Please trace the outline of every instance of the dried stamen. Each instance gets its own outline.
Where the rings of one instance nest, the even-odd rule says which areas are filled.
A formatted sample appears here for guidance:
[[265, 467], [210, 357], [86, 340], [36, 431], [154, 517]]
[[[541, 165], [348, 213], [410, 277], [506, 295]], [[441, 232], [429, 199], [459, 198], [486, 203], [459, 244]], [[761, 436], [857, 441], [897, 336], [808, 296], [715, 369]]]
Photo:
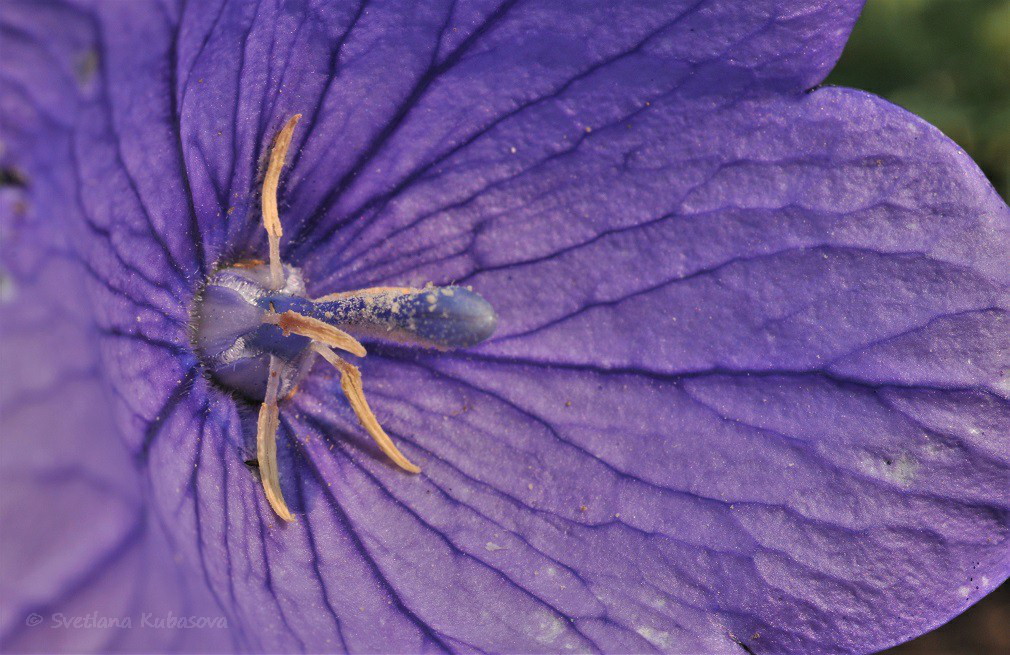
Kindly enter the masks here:
[[297, 334], [353, 354], [360, 357], [366, 356], [367, 352], [360, 342], [346, 332], [315, 318], [308, 317], [289, 310], [280, 314], [268, 313], [264, 316], [264, 322], [278, 325], [285, 334]]
[[420, 468], [413, 464], [402, 454], [382, 428], [368, 404], [364, 394], [362, 380], [359, 369], [341, 358], [332, 350], [324, 345], [315, 342], [312, 348], [337, 369], [341, 375], [341, 387], [352, 408], [363, 427], [376, 442], [382, 452], [401, 468], [412, 473], [420, 473]]
[[406, 472], [417, 473], [421, 470], [403, 455], [382, 427], [366, 400], [360, 370], [333, 351], [339, 349], [363, 358], [367, 353], [358, 338], [372, 338], [405, 346], [445, 350], [470, 347], [490, 337], [498, 321], [491, 304], [467, 286], [374, 287], [325, 295], [312, 301], [299, 270], [280, 261], [280, 242], [283, 232], [278, 211], [277, 192], [284, 163], [300, 114], [289, 119], [274, 139], [262, 187], [262, 221], [269, 240], [269, 265], [256, 261], [238, 263], [215, 272], [202, 291], [194, 311], [194, 343], [210, 375], [224, 387], [251, 400], [262, 400], [257, 423], [257, 462], [264, 492], [272, 509], [285, 522], [294, 518], [285, 502], [279, 482], [276, 441], [279, 424], [279, 399], [295, 391], [300, 380], [307, 374], [317, 353], [339, 371], [341, 388], [358, 420], [386, 456]]
[[262, 217], [264, 226], [268, 234], [269, 248], [270, 277], [273, 290], [283, 287], [284, 279], [279, 244], [283, 232], [277, 205], [277, 190], [287, 151], [290, 145], [294, 129], [302, 114], [295, 114], [280, 131], [275, 139], [262, 189]]
[[276, 448], [276, 435], [279, 424], [279, 412], [277, 400], [280, 377], [278, 359], [271, 354], [270, 370], [267, 385], [266, 397], [260, 408], [257, 425], [257, 456], [262, 485], [268, 502], [281, 519], [289, 522], [295, 520], [285, 502], [280, 488]]
[[[257, 450], [261, 479], [267, 500], [281, 519], [288, 521], [294, 521], [280, 489], [276, 455], [276, 435], [279, 423], [279, 409], [277, 405], [277, 398], [280, 381], [280, 367], [277, 358], [270, 354], [270, 365], [265, 399], [260, 409], [257, 425]], [[283, 233], [277, 205], [277, 192], [280, 176], [295, 127], [302, 115], [298, 114], [292, 116], [277, 136], [271, 154], [262, 189], [262, 220], [268, 235], [269, 249], [270, 279], [272, 289], [281, 289], [284, 284], [283, 266], [280, 255], [280, 239]]]

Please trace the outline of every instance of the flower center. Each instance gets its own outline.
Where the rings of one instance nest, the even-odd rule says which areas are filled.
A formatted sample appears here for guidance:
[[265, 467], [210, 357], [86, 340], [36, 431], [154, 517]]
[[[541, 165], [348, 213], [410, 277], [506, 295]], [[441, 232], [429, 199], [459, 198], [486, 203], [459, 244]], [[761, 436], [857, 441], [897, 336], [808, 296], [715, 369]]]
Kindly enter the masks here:
[[193, 342], [207, 371], [220, 385], [261, 404], [257, 428], [257, 460], [266, 498], [281, 519], [294, 520], [280, 491], [275, 442], [279, 419], [279, 400], [294, 392], [300, 380], [307, 374], [318, 354], [340, 372], [342, 390], [365, 430], [374, 438], [382, 451], [400, 467], [415, 474], [419, 469], [400, 452], [382, 428], [367, 403], [359, 370], [336, 353], [335, 348], [363, 358], [368, 353], [355, 336], [441, 350], [472, 346], [488, 338], [496, 328], [497, 316], [489, 303], [471, 289], [457, 286], [415, 288], [403, 287], [378, 287], [331, 294], [315, 299], [308, 298], [300, 270], [281, 263], [279, 246], [282, 230], [277, 210], [276, 191], [292, 133], [300, 115], [291, 118], [275, 139], [263, 186], [263, 222], [269, 237], [269, 263], [253, 262], [236, 264], [213, 274], [195, 303], [193, 313]]
[[[212, 275], [197, 302], [194, 318], [194, 342], [207, 370], [220, 385], [259, 403], [265, 399], [271, 355], [279, 361], [278, 396], [285, 397], [307, 373], [313, 360], [312, 340], [364, 356], [354, 336], [441, 350], [473, 346], [490, 337], [496, 326], [496, 315], [489, 303], [471, 289], [457, 286], [415, 288], [381, 287], [332, 294], [313, 300], [308, 298], [299, 269], [283, 266], [283, 287], [271, 290], [268, 265], [255, 263], [222, 269]], [[350, 340], [340, 334], [352, 335]]]
[[282, 362], [279, 396], [286, 396], [307, 372], [310, 364], [311, 339], [298, 335], [285, 336], [278, 327], [264, 322], [265, 312], [258, 304], [261, 299], [282, 293], [290, 297], [305, 297], [305, 288], [299, 270], [285, 266], [286, 279], [282, 290], [272, 291], [269, 287], [269, 270], [264, 264], [251, 264], [223, 269], [212, 275], [196, 303], [194, 314], [194, 340], [198, 353], [211, 377], [223, 387], [253, 401], [262, 402], [265, 398], [271, 354]]

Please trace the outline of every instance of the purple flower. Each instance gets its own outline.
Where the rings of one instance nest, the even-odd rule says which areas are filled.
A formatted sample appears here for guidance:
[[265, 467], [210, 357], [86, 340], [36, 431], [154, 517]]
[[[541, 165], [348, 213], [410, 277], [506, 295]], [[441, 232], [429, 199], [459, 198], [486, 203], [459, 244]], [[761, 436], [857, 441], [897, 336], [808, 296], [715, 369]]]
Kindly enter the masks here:
[[[764, 653], [867, 652], [913, 637], [959, 613], [1007, 577], [1010, 446], [1010, 212], [968, 157], [936, 130], [891, 104], [856, 90], [815, 87], [833, 65], [862, 3], [852, 0], [427, 3], [218, 0], [210, 2], [4, 3], [0, 8], [2, 300], [2, 646], [11, 651], [424, 651]], [[272, 138], [294, 113], [303, 113], [279, 188], [283, 261], [301, 272], [310, 296], [379, 286], [472, 285], [498, 312], [496, 336], [476, 347], [444, 353], [370, 342], [360, 370], [375, 416], [421, 474], [412, 476], [386, 462], [344, 400], [337, 371], [318, 363], [279, 406], [278, 472], [294, 523], [281, 522], [267, 503], [256, 467], [257, 407], [213, 381], [193, 341], [200, 292], [217, 269], [268, 256], [259, 191]]]

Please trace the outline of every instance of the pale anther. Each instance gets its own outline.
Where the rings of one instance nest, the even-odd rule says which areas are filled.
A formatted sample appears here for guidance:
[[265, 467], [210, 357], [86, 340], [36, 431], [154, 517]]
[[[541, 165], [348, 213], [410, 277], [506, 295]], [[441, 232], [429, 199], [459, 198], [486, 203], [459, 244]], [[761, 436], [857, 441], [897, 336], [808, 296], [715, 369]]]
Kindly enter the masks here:
[[264, 491], [268, 502], [280, 518], [289, 522], [295, 520], [287, 506], [280, 488], [276, 449], [276, 435], [279, 424], [279, 412], [277, 401], [279, 382], [279, 367], [277, 358], [271, 355], [270, 369], [265, 399], [260, 408], [257, 424], [257, 454], [259, 470]]
[[269, 260], [272, 289], [281, 289], [284, 279], [279, 245], [283, 232], [279, 216], [277, 201], [277, 190], [287, 151], [290, 145], [294, 129], [302, 114], [294, 114], [281, 130], [275, 139], [263, 185], [262, 196], [262, 216], [264, 226], [268, 234], [269, 248]]
[[375, 441], [379, 447], [393, 462], [406, 471], [413, 473], [419, 473], [420, 469], [406, 458], [395, 445], [379, 423], [368, 404], [364, 394], [362, 380], [359, 369], [339, 357], [333, 350], [326, 346], [315, 342], [312, 348], [337, 369], [341, 376], [341, 387], [360, 423]]

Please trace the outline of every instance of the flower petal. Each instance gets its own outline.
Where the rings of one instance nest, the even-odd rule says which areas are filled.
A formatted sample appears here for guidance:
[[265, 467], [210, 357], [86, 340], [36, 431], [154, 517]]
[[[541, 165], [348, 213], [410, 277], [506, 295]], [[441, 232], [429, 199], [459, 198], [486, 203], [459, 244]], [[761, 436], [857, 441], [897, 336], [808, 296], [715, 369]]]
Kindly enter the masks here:
[[[364, 3], [290, 2], [277, 6], [223, 1], [188, 4], [179, 15], [122, 5], [104, 6], [96, 21], [105, 56], [111, 127], [147, 201], [163, 212], [196, 218], [202, 237], [196, 243], [206, 262], [251, 254], [249, 246], [260, 240], [255, 190], [267, 139], [289, 115], [305, 111], [304, 127], [296, 137], [288, 188], [289, 258], [304, 260], [341, 225], [367, 212], [464, 146], [489, 133], [509, 135], [525, 150], [542, 150], [543, 128], [579, 134], [586, 127], [604, 124], [645, 100], [665, 94], [730, 96], [743, 92], [798, 91], [819, 83], [837, 58], [862, 1], [763, 0], [746, 4], [691, 0], [587, 4], [578, 11], [561, 2], [427, 3], [370, 2]], [[157, 185], [156, 173], [170, 176], [174, 183]], [[541, 133], [528, 133], [529, 122], [542, 125]]]
[[[0, 583], [5, 607], [0, 619], [0, 643], [10, 652], [144, 652], [164, 650], [192, 651], [232, 649], [233, 638], [225, 622], [210, 630], [167, 630], [157, 622], [196, 615], [212, 622], [227, 621], [205, 587], [175, 560], [175, 542], [185, 537], [166, 529], [166, 520], [145, 502], [147, 482], [119, 435], [99, 353], [103, 330], [93, 327], [92, 308], [84, 287], [94, 283], [93, 272], [75, 257], [66, 241], [64, 217], [77, 215], [61, 201], [74, 195], [58, 183], [67, 178], [57, 162], [48, 178], [35, 175], [22, 199], [0, 190], [0, 203], [5, 219], [17, 213], [10, 206], [24, 202], [23, 222], [5, 234], [4, 270], [0, 279], [0, 361], [4, 362], [0, 393], [0, 475], [5, 483], [0, 498]], [[36, 188], [50, 186], [51, 193], [35, 193]]]
[[[424, 472], [424, 485], [405, 485], [379, 468], [351, 474], [356, 448], [335, 457], [328, 480], [341, 500], [360, 497], [368, 479], [377, 487], [361, 504], [340, 503], [357, 531], [412, 545], [382, 569], [401, 601], [441, 635], [477, 645], [506, 643], [536, 651], [537, 637], [553, 636], [542, 648], [716, 651], [743, 643], [757, 652], [869, 652], [921, 633], [961, 611], [1006, 578], [1010, 416], [1009, 211], [963, 152], [921, 121], [864, 93], [828, 88], [801, 97], [747, 100], [728, 106], [655, 103], [637, 119], [598, 131], [565, 155], [516, 174], [459, 206], [432, 212], [456, 187], [452, 173], [412, 187], [400, 196], [402, 210], [378, 217], [361, 252], [367, 284], [455, 279], [479, 289], [499, 311], [501, 335], [473, 354], [411, 358], [406, 352], [386, 351], [400, 363], [363, 362], [379, 419]], [[453, 595], [437, 593], [448, 570], [460, 570], [464, 596], [481, 608], [510, 607], [512, 623], [491, 614], [464, 623]], [[299, 406], [318, 416], [326, 400], [308, 389]], [[304, 421], [301, 435], [327, 434], [330, 420]], [[469, 238], [449, 246], [445, 226]], [[539, 575], [565, 578], [549, 586]]]
[[[452, 650], [867, 651], [916, 635], [964, 608], [1007, 576], [1008, 329], [1008, 212], [971, 162], [941, 135], [888, 104], [851, 90], [800, 92], [821, 81], [844, 42], [860, 2], [711, 2], [591, 4], [581, 15], [547, 2], [487, 6], [306, 3], [106, 3], [98, 14], [65, 6], [3, 5], [4, 39], [20, 49], [3, 70], [3, 104], [18, 119], [3, 164], [23, 167], [29, 190], [4, 190], [4, 263], [17, 290], [42, 306], [71, 302], [70, 332], [29, 333], [31, 312], [12, 316], [15, 387], [5, 384], [5, 424], [23, 429], [11, 462], [25, 470], [41, 459], [76, 471], [26, 479], [4, 511], [15, 517], [36, 504], [91, 519], [63, 557], [16, 558], [9, 572], [17, 609], [153, 608], [209, 613], [212, 596], [232, 629], [193, 636], [204, 647], [250, 650]], [[467, 356], [418, 357], [393, 348], [372, 351], [361, 369], [378, 418], [424, 473], [412, 479], [383, 464], [340, 396], [334, 375], [319, 369], [281, 410], [280, 482], [299, 521], [279, 528], [246, 461], [252, 451], [254, 414], [201, 378], [187, 335], [190, 302], [205, 273], [219, 260], [263, 255], [255, 193], [264, 149], [284, 118], [307, 112], [281, 195], [287, 258], [303, 267], [318, 293], [376, 284], [462, 280], [478, 287], [500, 313], [500, 337]], [[4, 644], [45, 649], [82, 648], [4, 617]], [[61, 521], [17, 525], [16, 543], [66, 542]], [[158, 635], [134, 633], [82, 647], [130, 650], [161, 647]], [[77, 367], [85, 381], [40, 400], [31, 395]], [[133, 565], [150, 572], [151, 588], [123, 601]], [[54, 280], [34, 285], [38, 269]]]
[[[483, 219], [486, 207], [538, 185], [543, 204], [527, 203], [490, 221], [460, 257], [426, 261], [396, 254], [424, 242], [423, 228], [409, 240], [385, 239], [388, 282], [419, 275], [468, 277], [501, 311], [503, 335], [472, 354], [418, 356], [396, 349], [374, 350], [362, 363], [367, 392], [383, 425], [424, 473], [415, 481], [387, 466], [359, 429], [332, 373], [318, 371], [284, 409], [286, 496], [302, 516], [290, 531], [268, 529], [261, 553], [241, 555], [245, 515], [275, 525], [236, 456], [197, 461], [209, 480], [193, 500], [201, 521], [207, 569], [219, 596], [235, 587], [236, 625], [257, 626], [265, 650], [324, 643], [351, 650], [469, 649], [739, 652], [741, 643], [757, 652], [868, 652], [922, 632], [968, 606], [1006, 577], [1010, 413], [1007, 400], [1007, 209], [960, 150], [922, 122], [866, 94], [829, 88], [791, 100], [761, 99], [717, 112], [655, 106], [655, 117], [599, 134], [588, 154], [577, 151], [449, 215], [454, 225]], [[587, 207], [582, 221], [565, 221], [550, 196], [575, 197], [605, 186], [609, 203]], [[161, 441], [159, 475], [194, 442], [186, 424]], [[242, 443], [243, 429], [221, 437], [204, 424], [200, 449]], [[516, 252], [492, 247], [526, 231], [547, 236]], [[193, 461], [187, 454], [158, 489], [177, 489]], [[629, 153], [656, 172], [629, 177]], [[213, 544], [223, 542], [229, 564], [213, 566]], [[321, 608], [313, 621], [299, 610]]]

